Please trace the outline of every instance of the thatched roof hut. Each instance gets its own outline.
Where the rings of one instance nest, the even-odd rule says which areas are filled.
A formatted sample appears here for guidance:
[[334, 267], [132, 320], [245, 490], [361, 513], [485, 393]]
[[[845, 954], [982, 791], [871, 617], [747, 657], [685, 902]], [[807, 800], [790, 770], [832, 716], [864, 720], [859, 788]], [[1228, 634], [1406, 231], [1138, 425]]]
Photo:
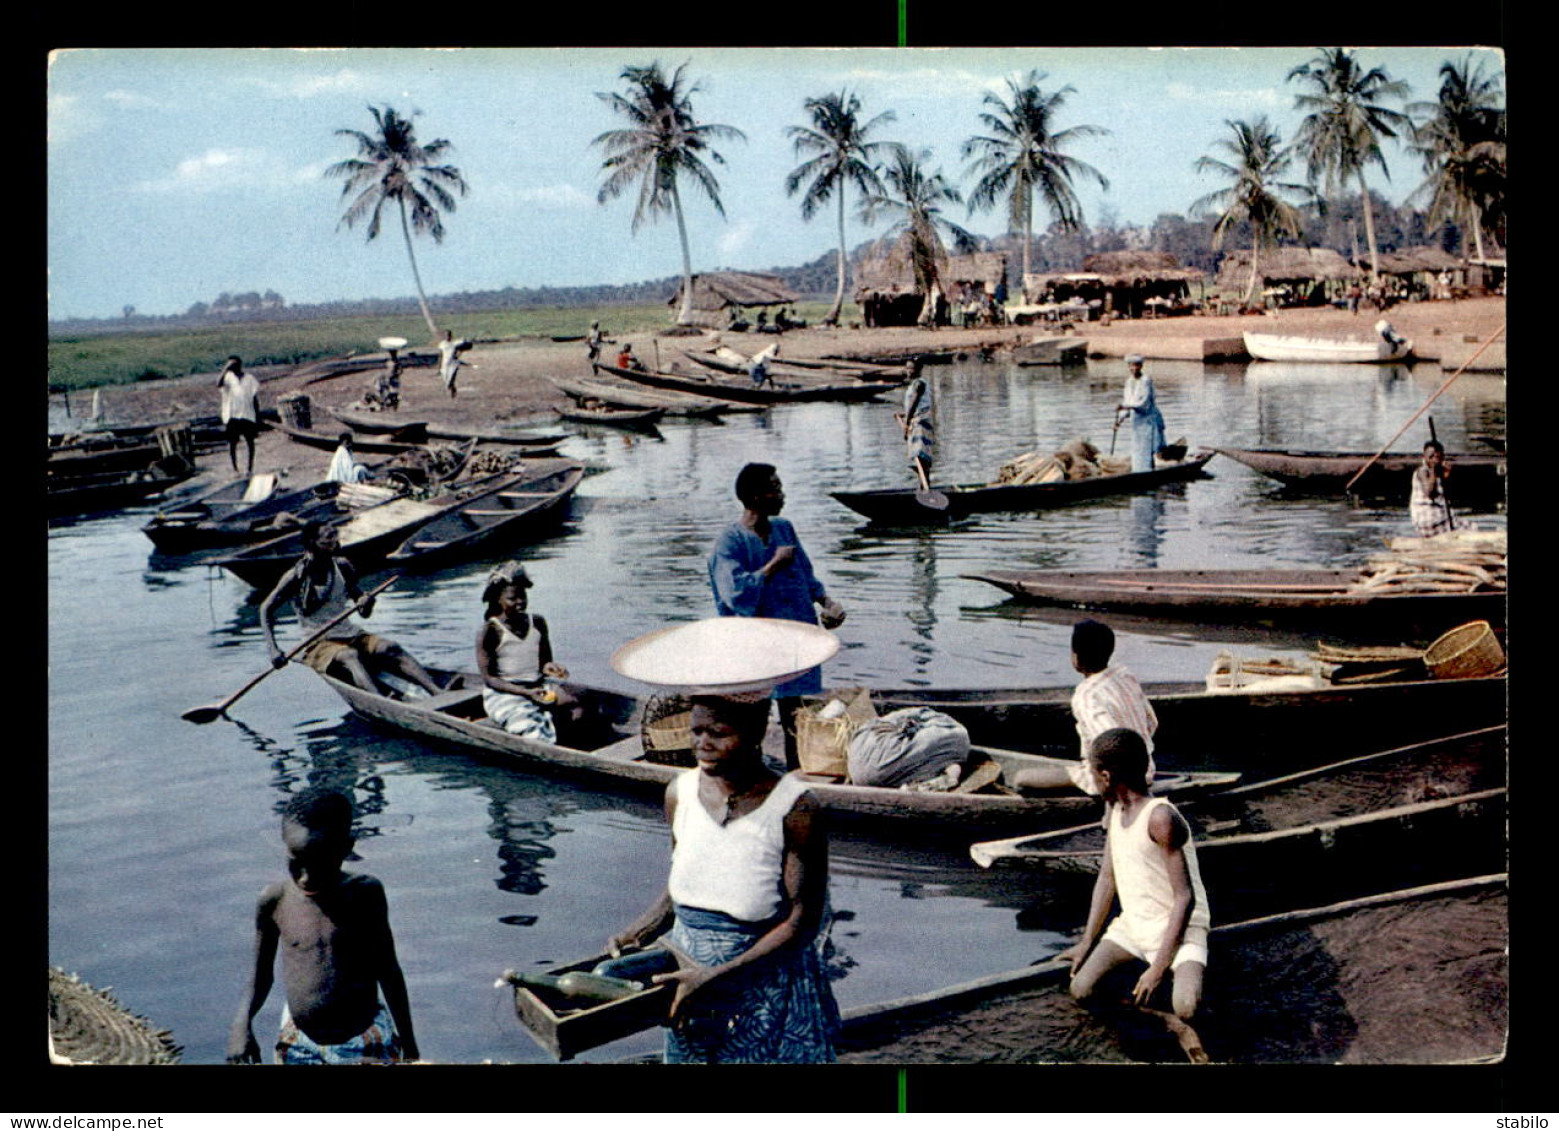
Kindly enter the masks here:
[[1107, 287], [1141, 286], [1147, 283], [1167, 281], [1187, 282], [1205, 279], [1205, 273], [1199, 269], [1181, 266], [1177, 258], [1167, 252], [1119, 250], [1092, 254], [1082, 261], [1083, 271], [1100, 276]]
[[[856, 281], [855, 298], [862, 306], [870, 325], [913, 324], [925, 296], [917, 289], [906, 237], [901, 237], [889, 247], [863, 259], [855, 271]], [[947, 255], [939, 267], [940, 288], [944, 296], [955, 295], [967, 288], [995, 297], [1002, 288], [1006, 279], [1007, 257], [1002, 251]]]
[[[694, 322], [722, 328], [729, 321], [729, 313], [733, 308], [768, 307], [793, 303], [799, 300], [799, 295], [783, 283], [778, 276], [758, 273], [726, 271], [693, 275], [691, 317]], [[680, 283], [667, 305], [675, 311], [680, 309], [683, 289]]]
[[[1435, 246], [1423, 246], [1379, 254], [1379, 269], [1382, 273], [1398, 275], [1409, 275], [1422, 272], [1436, 272], [1462, 269], [1465, 265], [1462, 259]], [[1368, 256], [1361, 256], [1357, 263], [1361, 270], [1368, 268]]]
[[[1258, 263], [1260, 278], [1258, 286], [1277, 284], [1305, 284], [1337, 280], [1352, 280], [1361, 277], [1361, 271], [1352, 265], [1339, 253], [1329, 248], [1271, 248], [1260, 251]], [[1227, 252], [1221, 262], [1217, 281], [1221, 288], [1242, 291], [1249, 284], [1251, 265], [1250, 250], [1238, 249]]]

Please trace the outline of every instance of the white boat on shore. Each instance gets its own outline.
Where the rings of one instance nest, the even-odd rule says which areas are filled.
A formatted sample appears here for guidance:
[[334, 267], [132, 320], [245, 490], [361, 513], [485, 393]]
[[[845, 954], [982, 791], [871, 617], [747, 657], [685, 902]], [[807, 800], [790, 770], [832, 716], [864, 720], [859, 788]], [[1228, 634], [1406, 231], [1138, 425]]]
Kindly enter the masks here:
[[1403, 359], [1411, 353], [1412, 342], [1394, 334], [1389, 337], [1380, 335], [1368, 340], [1298, 336], [1257, 333], [1247, 331], [1242, 334], [1246, 351], [1252, 359], [1268, 361], [1298, 361], [1328, 363], [1384, 363]]

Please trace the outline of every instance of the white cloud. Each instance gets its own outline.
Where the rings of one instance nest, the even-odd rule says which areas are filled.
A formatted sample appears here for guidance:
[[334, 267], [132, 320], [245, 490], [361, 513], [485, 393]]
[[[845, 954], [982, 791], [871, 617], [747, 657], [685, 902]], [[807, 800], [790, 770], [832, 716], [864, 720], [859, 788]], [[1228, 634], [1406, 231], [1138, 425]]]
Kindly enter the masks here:
[[127, 90], [118, 89], [105, 92], [103, 96], [104, 100], [120, 108], [127, 109], [160, 109], [164, 108], [162, 103], [143, 94]]
[[535, 207], [547, 210], [571, 210], [586, 207], [595, 207], [596, 201], [594, 194], [584, 192], [574, 185], [566, 183], [516, 188], [505, 184], [485, 184], [473, 186], [473, 197], [479, 192], [484, 198], [502, 203]]
[[1167, 85], [1164, 92], [1170, 100], [1183, 103], [1192, 102], [1221, 111], [1256, 110], [1272, 111], [1287, 108], [1292, 100], [1292, 94], [1275, 87], [1262, 87], [1246, 89], [1212, 89], [1194, 86], [1184, 82], [1174, 82]]
[[297, 185], [318, 183], [328, 162], [318, 162], [298, 167], [289, 167], [262, 148], [212, 148], [201, 154], [181, 160], [167, 176], [136, 182], [132, 187], [137, 191], [155, 194], [182, 194], [200, 195], [227, 190], [252, 190], [258, 188], [285, 188]]
[[719, 257], [725, 262], [729, 262], [752, 243], [757, 230], [757, 225], [749, 221], [744, 221], [735, 224], [722, 232], [717, 244]]
[[244, 75], [244, 81], [274, 96], [304, 100], [324, 95], [349, 94], [361, 93], [369, 89], [369, 78], [361, 72], [348, 67], [343, 67], [333, 72], [321, 74], [306, 74], [284, 79], [276, 79], [260, 74]]

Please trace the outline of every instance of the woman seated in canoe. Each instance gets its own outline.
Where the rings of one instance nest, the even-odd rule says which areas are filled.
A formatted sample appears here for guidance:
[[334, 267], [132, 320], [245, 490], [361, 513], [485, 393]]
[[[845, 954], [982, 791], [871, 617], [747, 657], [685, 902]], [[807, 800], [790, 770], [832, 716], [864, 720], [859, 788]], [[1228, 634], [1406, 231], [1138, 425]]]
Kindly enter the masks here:
[[554, 661], [547, 621], [528, 612], [528, 590], [533, 584], [522, 564], [512, 561], [491, 573], [483, 594], [486, 616], [476, 638], [476, 662], [484, 683], [483, 704], [487, 717], [509, 733], [549, 743], [557, 743], [557, 714], [572, 701], [552, 682], [567, 678], [568, 672]]
[[833, 1061], [839, 1014], [820, 952], [827, 901], [827, 840], [805, 783], [795, 775], [781, 776], [765, 764], [762, 745], [769, 718], [768, 690], [741, 695], [693, 695], [691, 719], [692, 746], [698, 765], [675, 778], [666, 790], [665, 809], [672, 832], [672, 857], [667, 887], [634, 925], [609, 940], [612, 956], [664, 936], [663, 945], [675, 955], [680, 969], [653, 979], [675, 985], [665, 1049], [667, 1063], [812, 1063]]

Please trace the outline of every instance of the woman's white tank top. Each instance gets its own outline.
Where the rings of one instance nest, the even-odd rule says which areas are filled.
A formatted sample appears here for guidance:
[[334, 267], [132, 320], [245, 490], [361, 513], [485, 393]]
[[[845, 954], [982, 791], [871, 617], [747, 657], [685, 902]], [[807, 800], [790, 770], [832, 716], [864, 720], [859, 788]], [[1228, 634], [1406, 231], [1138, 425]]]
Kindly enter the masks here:
[[495, 654], [498, 675], [503, 679], [518, 683], [533, 683], [541, 679], [541, 634], [532, 615], [530, 630], [523, 639], [498, 618], [490, 618], [490, 622], [499, 630], [499, 639]]
[[692, 769], [675, 779], [674, 849], [668, 888], [674, 903], [719, 912], [745, 922], [761, 922], [776, 916], [786, 904], [782, 883], [784, 848], [783, 822], [807, 786], [793, 775], [784, 775], [758, 809], [721, 825], [711, 816], [697, 797], [700, 770]]

